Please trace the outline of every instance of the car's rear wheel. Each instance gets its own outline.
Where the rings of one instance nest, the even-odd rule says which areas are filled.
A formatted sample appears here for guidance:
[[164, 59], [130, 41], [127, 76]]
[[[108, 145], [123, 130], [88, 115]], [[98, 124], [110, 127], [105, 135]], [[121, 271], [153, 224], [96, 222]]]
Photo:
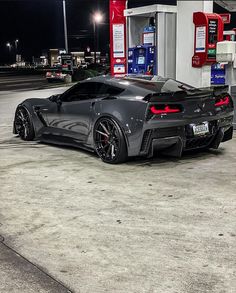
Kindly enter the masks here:
[[113, 164], [124, 163], [127, 159], [127, 148], [125, 138], [120, 127], [117, 122], [110, 118], [101, 118], [96, 122], [94, 129], [94, 137], [95, 149], [97, 153], [102, 160], [107, 163]]
[[21, 139], [28, 141], [30, 141], [34, 139], [35, 135], [33, 124], [30, 116], [26, 108], [22, 107], [18, 107], [16, 111], [14, 125], [16, 133], [20, 136]]

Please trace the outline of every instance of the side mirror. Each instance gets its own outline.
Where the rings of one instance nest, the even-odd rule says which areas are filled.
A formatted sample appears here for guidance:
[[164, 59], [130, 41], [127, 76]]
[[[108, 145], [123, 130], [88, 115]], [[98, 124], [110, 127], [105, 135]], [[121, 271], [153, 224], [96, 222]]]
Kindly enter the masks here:
[[61, 95], [59, 94], [55, 95], [52, 95], [49, 99], [50, 101], [56, 103], [57, 105], [57, 110], [60, 111], [62, 103], [61, 99], [60, 98]]
[[53, 95], [49, 97], [49, 100], [52, 102], [56, 102], [57, 104], [60, 99], [58, 98], [60, 98], [60, 94], [55, 94], [57, 95]]

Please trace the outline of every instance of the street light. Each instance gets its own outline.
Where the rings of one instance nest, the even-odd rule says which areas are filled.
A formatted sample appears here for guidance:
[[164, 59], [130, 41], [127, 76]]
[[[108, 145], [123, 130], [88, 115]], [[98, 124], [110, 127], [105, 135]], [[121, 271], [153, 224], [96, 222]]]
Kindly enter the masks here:
[[94, 15], [94, 22], [97, 23], [101, 23], [103, 19], [103, 15], [99, 12], [96, 12]]
[[17, 54], [18, 43], [19, 41], [17, 38], [15, 41], [15, 48]]
[[96, 65], [96, 53], [98, 50], [97, 38], [98, 36], [96, 33], [96, 25], [100, 24], [103, 20], [103, 16], [101, 12], [97, 11], [99, 12], [95, 12], [93, 16], [94, 33], [94, 62]]
[[68, 52], [68, 40], [67, 25], [66, 10], [66, 4], [65, 0], [63, 0], [63, 12], [64, 26], [64, 30], [65, 44], [65, 48], [67, 54]]
[[8, 43], [6, 43], [7, 48], [8, 46], [9, 52], [10, 54], [11, 49], [11, 45], [8, 41]]

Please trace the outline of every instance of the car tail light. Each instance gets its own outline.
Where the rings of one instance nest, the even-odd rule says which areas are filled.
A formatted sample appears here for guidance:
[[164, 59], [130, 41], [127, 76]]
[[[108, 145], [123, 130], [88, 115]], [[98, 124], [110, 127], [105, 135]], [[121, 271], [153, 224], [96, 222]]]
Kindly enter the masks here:
[[56, 73], [56, 76], [61, 76], [61, 73]]
[[230, 97], [228, 96], [224, 96], [226, 97], [221, 97], [216, 99], [215, 106], [218, 107], [225, 105], [228, 105], [230, 102]]
[[156, 105], [154, 106], [155, 105], [151, 106], [150, 110], [152, 114], [158, 115], [167, 114], [180, 113], [182, 110], [180, 106], [176, 105]]
[[51, 75], [51, 72], [47, 72], [46, 75], [48, 77], [52, 76]]

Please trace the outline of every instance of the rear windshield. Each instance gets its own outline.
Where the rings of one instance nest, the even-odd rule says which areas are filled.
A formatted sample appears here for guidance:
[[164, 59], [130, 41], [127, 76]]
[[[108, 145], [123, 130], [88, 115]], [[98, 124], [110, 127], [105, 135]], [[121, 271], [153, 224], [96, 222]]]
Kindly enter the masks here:
[[130, 80], [130, 83], [135, 86], [140, 87], [140, 88], [155, 92], [169, 92], [186, 91], [194, 89], [193, 87], [175, 80], [171, 79], [163, 79], [154, 82], [150, 82], [143, 80]]

